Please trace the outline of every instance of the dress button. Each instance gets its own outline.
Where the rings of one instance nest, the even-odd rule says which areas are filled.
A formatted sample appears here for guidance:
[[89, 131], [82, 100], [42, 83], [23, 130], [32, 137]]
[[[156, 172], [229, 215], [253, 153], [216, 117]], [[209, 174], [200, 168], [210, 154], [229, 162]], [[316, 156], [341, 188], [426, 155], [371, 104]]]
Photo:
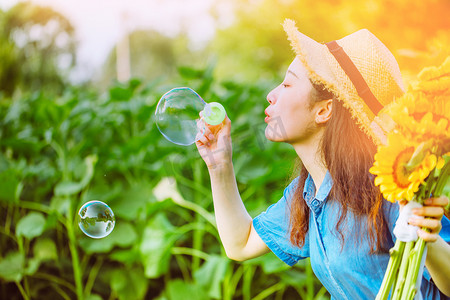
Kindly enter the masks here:
[[317, 207], [319, 205], [319, 201], [315, 199], [314, 199], [311, 204], [313, 207]]

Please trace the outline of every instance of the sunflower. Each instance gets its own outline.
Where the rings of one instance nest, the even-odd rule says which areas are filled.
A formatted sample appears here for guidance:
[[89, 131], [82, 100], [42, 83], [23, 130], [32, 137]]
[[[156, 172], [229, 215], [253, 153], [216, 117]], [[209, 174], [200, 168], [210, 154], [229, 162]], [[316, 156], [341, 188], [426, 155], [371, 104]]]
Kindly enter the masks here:
[[450, 94], [445, 97], [441, 97], [441, 96], [430, 99], [430, 96], [420, 91], [409, 91], [390, 105], [386, 113], [391, 117], [400, 129], [404, 128], [408, 129], [411, 125], [415, 127], [415, 129], [409, 129], [413, 131], [419, 126], [427, 125], [426, 132], [432, 131], [431, 134], [444, 135], [449, 135], [450, 123], [450, 101], [448, 101]]
[[[388, 144], [379, 146], [376, 154], [374, 163], [369, 172], [376, 175], [375, 181], [375, 185], [379, 187], [385, 199], [391, 202], [399, 200], [406, 200], [410, 201], [421, 185], [435, 167], [442, 168], [444, 161], [441, 157], [435, 155], [428, 146], [422, 147], [425, 145], [432, 145], [424, 143], [418, 144], [397, 131], [392, 133], [388, 137]], [[414, 162], [413, 166], [410, 165], [413, 160]]]
[[418, 143], [428, 140], [433, 140], [439, 155], [450, 151], [450, 101], [447, 100], [450, 98], [450, 57], [448, 57], [444, 63], [439, 67], [433, 67], [425, 68], [418, 76], [420, 81], [413, 87], [409, 88], [408, 92], [401, 97], [395, 100], [390, 106], [386, 108], [386, 112], [396, 124], [397, 130], [401, 132], [410, 139], [414, 139]]
[[423, 69], [418, 75], [419, 83], [415, 87], [416, 90], [420, 90], [428, 94], [431, 94], [437, 96], [441, 94], [449, 94], [450, 78], [450, 56], [446, 58], [443, 64], [438, 67], [428, 67]]

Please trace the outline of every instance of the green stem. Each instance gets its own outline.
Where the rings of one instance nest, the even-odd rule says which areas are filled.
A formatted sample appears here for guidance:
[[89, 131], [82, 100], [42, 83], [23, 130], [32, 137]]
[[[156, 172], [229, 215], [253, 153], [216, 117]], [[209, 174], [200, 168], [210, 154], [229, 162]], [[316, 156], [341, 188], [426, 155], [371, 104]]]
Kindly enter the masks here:
[[260, 300], [267, 299], [268, 296], [284, 288], [285, 286], [286, 285], [282, 282], [280, 282], [264, 290], [252, 299], [255, 300]]
[[4, 229], [5, 227], [5, 232], [8, 236], [10, 233], [11, 226], [12, 220], [12, 216], [14, 211], [13, 210], [14, 208], [12, 203], [9, 203], [7, 209], [5, 224]]
[[185, 260], [185, 258], [181, 255], [176, 255], [174, 256], [178, 264], [179, 268], [181, 271], [183, 279], [185, 282], [189, 282], [191, 281], [190, 274], [188, 267], [188, 265]]
[[174, 255], [180, 255], [182, 254], [187, 255], [196, 256], [203, 259], [203, 260], [207, 260], [209, 259], [209, 255], [208, 254], [204, 252], [199, 250], [186, 247], [174, 247], [171, 249], [171, 253]]
[[12, 234], [11, 233], [9, 230], [7, 231], [1, 227], [0, 228], [0, 234], [3, 234], [9, 237], [15, 241], [17, 244], [18, 242], [18, 241], [16, 237]]
[[322, 287], [316, 295], [314, 299], [322, 299], [322, 298], [325, 294], [328, 291], [324, 288], [326, 287]]
[[397, 240], [393, 248], [390, 249], [390, 259], [379, 291], [376, 297], [376, 300], [387, 300], [388, 296], [395, 279], [400, 263], [403, 252], [405, 246], [405, 242], [403, 242], [397, 239]]
[[314, 297], [314, 275], [312, 269], [310, 260], [308, 260], [305, 267], [305, 272], [307, 276], [307, 282], [306, 286], [307, 292], [307, 299], [313, 299]]
[[67, 288], [73, 292], [76, 293], [76, 290], [74, 286], [70, 283], [59, 277], [45, 273], [38, 272], [31, 276], [31, 277], [35, 278], [44, 279], [49, 281], [53, 283], [55, 283], [55, 285], [59, 285], [63, 286]]
[[[225, 300], [230, 300], [232, 299], [235, 292], [235, 290], [231, 287], [233, 287], [232, 283], [233, 283], [234, 274], [232, 279], [233, 269], [233, 267], [229, 267], [231, 268], [228, 268], [225, 274], [223, 282], [223, 295], [222, 299]], [[241, 267], [238, 268], [242, 268], [242, 265]]]
[[65, 291], [56, 284], [53, 284], [51, 285], [60, 296], [65, 300], [70, 300], [70, 298]]
[[244, 267], [245, 266], [241, 265], [237, 268], [236, 272], [234, 272], [229, 282], [228, 288], [229, 294], [233, 294], [233, 291], [236, 291], [239, 281], [243, 275], [244, 271]]
[[82, 277], [79, 258], [76, 244], [76, 240], [72, 217], [72, 205], [69, 205], [69, 209], [68, 214], [65, 225], [66, 225], [69, 241], [69, 248], [71, 253], [74, 276], [76, 291], [77, 296], [78, 300], [83, 300], [83, 292]]
[[[202, 244], [204, 232], [204, 221], [200, 215], [196, 213], [195, 218], [195, 223], [202, 226], [194, 231], [193, 234], [193, 249], [202, 250]], [[195, 183], [201, 183], [202, 179], [200, 160], [197, 160], [194, 164], [193, 177]], [[196, 272], [200, 266], [200, 258], [196, 256], [192, 256], [192, 264], [191, 268], [193, 274]], [[199, 192], [195, 191], [194, 194], [194, 203], [200, 203], [201, 199]]]
[[86, 296], [90, 295], [92, 288], [95, 282], [95, 280], [103, 262], [103, 258], [100, 256], [96, 261], [89, 273], [88, 279], [85, 286], [84, 293]]
[[243, 292], [243, 300], [248, 300], [252, 299], [251, 296], [251, 284], [255, 270], [256, 270], [256, 268], [250, 265], [244, 265], [243, 284], [243, 288], [242, 286]]
[[217, 226], [215, 220], [214, 215], [209, 212], [199, 205], [195, 203], [185, 200], [181, 198], [172, 198], [173, 202], [178, 205], [185, 208], [193, 211], [200, 215], [205, 219], [215, 228], [217, 228]]
[[425, 246], [424, 240], [421, 237], [416, 243], [411, 255], [409, 264], [408, 272], [405, 283], [405, 287], [401, 299], [413, 299], [417, 291], [416, 288], [416, 283]]
[[400, 268], [395, 286], [394, 293], [391, 300], [395, 300], [400, 299], [404, 285], [406, 279], [406, 275], [408, 268], [408, 263], [411, 250], [414, 244], [414, 242], [407, 242], [405, 246], [404, 253], [403, 252]]
[[448, 161], [441, 170], [439, 176], [437, 180], [436, 186], [434, 191], [432, 191], [434, 196], [436, 197], [441, 195], [443, 191], [443, 190], [447, 183], [450, 176], [450, 161]]
[[[425, 246], [424, 240], [420, 238], [416, 243], [415, 247], [411, 252], [409, 263], [408, 272], [406, 279], [404, 288], [400, 299], [413, 299], [417, 292], [416, 287], [416, 283]], [[438, 177], [433, 171], [426, 181], [425, 185], [419, 190], [419, 195], [417, 199], [419, 203], [423, 203], [423, 200], [431, 196], [436, 197], [441, 195], [444, 187], [447, 183], [450, 172], [450, 164], [448, 161], [441, 170]], [[426, 230], [425, 227], [421, 229]]]
[[25, 300], [29, 300], [30, 299], [21, 285], [19, 281], [18, 283], [17, 281], [15, 282], [22, 296]]

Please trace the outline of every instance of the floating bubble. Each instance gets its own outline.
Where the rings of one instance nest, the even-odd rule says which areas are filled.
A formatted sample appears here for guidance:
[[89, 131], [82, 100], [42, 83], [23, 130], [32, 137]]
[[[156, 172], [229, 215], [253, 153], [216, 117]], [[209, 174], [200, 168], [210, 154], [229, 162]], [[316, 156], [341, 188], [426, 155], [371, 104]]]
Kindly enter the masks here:
[[193, 89], [186, 87], [175, 88], [169, 91], [162, 96], [157, 106], [155, 114], [157, 127], [161, 133], [165, 138], [173, 143], [186, 146], [194, 143], [196, 139], [197, 133], [203, 129], [200, 121], [200, 112], [202, 112], [203, 121], [211, 125], [217, 125], [223, 122], [226, 115], [225, 110], [221, 104], [216, 102], [206, 103]]
[[103, 238], [109, 235], [112, 231], [115, 225], [115, 217], [113, 212], [110, 207], [106, 204], [102, 202], [97, 200], [93, 200], [86, 203], [81, 207], [78, 213], [78, 223], [80, 228], [83, 233], [92, 238]]

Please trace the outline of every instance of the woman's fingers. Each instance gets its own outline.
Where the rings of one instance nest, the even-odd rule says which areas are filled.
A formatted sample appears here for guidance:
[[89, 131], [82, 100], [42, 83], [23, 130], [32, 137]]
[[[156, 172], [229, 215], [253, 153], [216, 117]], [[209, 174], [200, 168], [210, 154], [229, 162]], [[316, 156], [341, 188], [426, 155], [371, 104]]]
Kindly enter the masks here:
[[448, 198], [444, 196], [439, 196], [441, 197], [430, 198], [425, 200], [424, 203], [425, 205], [430, 206], [439, 206], [444, 208], [448, 205], [449, 201], [449, 199]]
[[444, 213], [444, 209], [448, 204], [448, 198], [444, 196], [439, 197], [431, 198], [425, 200], [423, 204], [426, 205], [421, 208], [417, 208], [413, 210], [414, 214], [419, 216], [435, 218], [440, 220], [442, 217]]
[[413, 214], [420, 216], [436, 218], [441, 219], [444, 213], [444, 211], [443, 207], [433, 206], [425, 206], [421, 208], [417, 208], [413, 210]]
[[198, 133], [196, 137], [196, 142], [198, 142], [204, 145], [208, 146], [212, 145], [211, 144], [214, 140], [214, 135], [212, 133], [208, 134], [204, 134]]
[[427, 228], [433, 233], [439, 232], [441, 230], [442, 226], [440, 221], [435, 219], [415, 218], [410, 218], [409, 220], [409, 224], [420, 227], [424, 227]]
[[425, 231], [421, 229], [420, 228], [417, 232], [418, 236], [424, 240], [426, 242], [435, 242], [437, 240], [438, 236], [438, 234], [430, 233]]
[[448, 204], [449, 201], [447, 197], [443, 196], [439, 197], [431, 198], [425, 200], [424, 203], [425, 206], [413, 210], [413, 214], [424, 218], [409, 218], [409, 224], [417, 226], [421, 228], [417, 231], [418, 235], [422, 239], [427, 242], [433, 242], [437, 240], [440, 231], [442, 227], [441, 220], [444, 214], [444, 209]]

